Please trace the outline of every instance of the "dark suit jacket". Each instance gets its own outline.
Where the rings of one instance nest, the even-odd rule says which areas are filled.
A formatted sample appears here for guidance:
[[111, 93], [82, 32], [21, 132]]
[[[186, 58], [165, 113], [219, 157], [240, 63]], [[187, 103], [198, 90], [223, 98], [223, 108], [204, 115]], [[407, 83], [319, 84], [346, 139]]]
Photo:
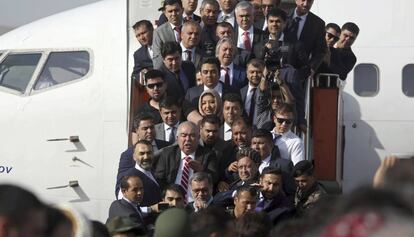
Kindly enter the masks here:
[[145, 223], [141, 214], [134, 206], [125, 200], [123, 199], [119, 199], [121, 200], [115, 200], [111, 205], [109, 209], [109, 216], [107, 222], [111, 219], [117, 216], [124, 217], [128, 217], [135, 223], [145, 226]]
[[[194, 65], [190, 62], [182, 61], [180, 72], [184, 72], [185, 78], [180, 77], [180, 79], [184, 87], [184, 89], [177, 80], [175, 73], [174, 73], [170, 71], [162, 64], [160, 68], [159, 68], [164, 74], [165, 80], [167, 83], [167, 94], [171, 96], [175, 96], [179, 99], [183, 99], [187, 90], [195, 85], [195, 69]], [[186, 88], [185, 85], [189, 85]]]
[[274, 225], [279, 223], [283, 220], [287, 219], [295, 215], [295, 210], [293, 205], [287, 197], [286, 197], [281, 193], [272, 199], [268, 200], [266, 200], [264, 206], [262, 210], [264, 212], [269, 216], [271, 220]]
[[148, 51], [148, 46], [143, 46], [138, 49], [138, 50], [134, 52], [134, 66], [133, 70], [132, 75], [134, 78], [139, 79], [139, 75], [140, 71], [146, 68], [153, 68], [153, 63]]
[[228, 165], [227, 160], [224, 156], [225, 151], [228, 147], [226, 142], [222, 139], [218, 138], [212, 146], [205, 144], [200, 138], [200, 145], [202, 145], [206, 150], [214, 152], [216, 156], [219, 180], [220, 181], [224, 179], [224, 172]]
[[[198, 104], [200, 95], [202, 94], [204, 90], [204, 86], [203, 85], [199, 85], [191, 88], [187, 90], [187, 92], [185, 96], [185, 100], [188, 102], [188, 106], [183, 106], [184, 114], [187, 117], [190, 112], [194, 110], [198, 110]], [[225, 94], [230, 93], [234, 93], [240, 95], [240, 91], [231, 86], [228, 86], [221, 82], [218, 82], [222, 84], [222, 98]]]
[[[325, 22], [320, 18], [311, 12], [309, 12], [307, 18], [300, 36], [299, 41], [303, 43], [303, 46], [307, 55], [310, 56], [310, 62], [311, 68], [316, 71], [322, 62], [324, 56], [327, 50], [325, 39]], [[294, 12], [292, 11], [289, 16], [288, 24], [285, 30], [285, 35], [291, 42], [295, 42], [297, 38], [296, 32], [293, 32], [293, 18]]]
[[246, 85], [247, 85], [248, 81], [246, 75], [246, 68], [238, 65], [235, 63], [233, 63], [233, 78], [231, 86], [238, 90], [239, 90]]
[[[248, 92], [248, 85], [247, 85], [240, 89], [240, 92], [243, 103], [243, 110], [245, 107], [247, 94]], [[259, 107], [258, 107], [256, 102], [257, 100], [259, 87], [258, 89], [257, 87], [256, 91], [255, 98], [253, 98], [256, 104], [255, 109], [254, 107], [256, 115], [260, 114], [259, 113]], [[256, 125], [257, 123], [257, 116], [253, 118], [253, 125]], [[245, 111], [247, 115], [250, 110], [249, 111]]]
[[353, 68], [356, 63], [356, 58], [351, 48], [348, 48], [340, 49], [335, 48], [331, 50], [331, 58], [329, 68], [331, 73], [339, 74], [340, 79], [345, 80], [347, 76], [347, 75]]
[[214, 57], [215, 55], [215, 51], [217, 40], [216, 33], [216, 25], [212, 26], [208, 26], [210, 27], [205, 26], [203, 27], [201, 32], [200, 35], [200, 39], [199, 48], [203, 51], [205, 56], [208, 57]]
[[[156, 25], [160, 26], [168, 21], [168, 20], [164, 13], [162, 13], [159, 18], [158, 20], [158, 24]], [[197, 15], [193, 14], [193, 20], [197, 22], [198, 23], [202, 22], [201, 21], [201, 17]]]
[[[181, 160], [181, 151], [178, 145], [173, 145], [163, 149], [163, 152], [159, 154], [159, 156], [155, 171], [155, 177], [160, 185], [163, 190], [167, 185], [174, 183], [177, 175]], [[200, 162], [203, 165], [204, 171], [210, 174], [213, 180], [213, 183], [216, 184], [218, 178], [216, 158], [214, 153], [210, 151], [206, 151], [202, 146], [198, 146], [198, 147], [195, 153], [195, 160]]]
[[140, 171], [135, 168], [132, 168], [122, 173], [119, 173], [117, 177], [116, 194], [118, 194], [120, 187], [120, 182], [122, 178], [122, 177], [127, 176], [132, 176], [131, 175], [140, 177], [144, 185], [144, 194], [142, 203], [139, 205], [144, 206], [150, 206], [155, 204], [161, 201], [162, 197], [161, 196], [161, 190], [158, 184], [158, 183], [155, 182], [150, 178]]
[[[262, 30], [255, 27], [253, 29], [253, 36], [252, 49], [248, 57], [250, 59], [255, 57], [254, 53], [256, 48], [256, 47], [260, 47], [257, 45], [264, 40], [264, 33]], [[234, 32], [234, 33], [236, 37], [235, 41], [237, 44], [238, 40], [238, 27], [235, 27]], [[240, 54], [242, 53], [241, 51]], [[247, 53], [248, 55], [248, 52]]]

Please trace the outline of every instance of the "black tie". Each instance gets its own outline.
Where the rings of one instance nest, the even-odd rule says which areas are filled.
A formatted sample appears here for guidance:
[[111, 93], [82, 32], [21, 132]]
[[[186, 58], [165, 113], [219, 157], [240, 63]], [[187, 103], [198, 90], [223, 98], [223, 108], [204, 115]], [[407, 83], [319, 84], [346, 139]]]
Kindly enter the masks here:
[[192, 51], [191, 50], [187, 50], [185, 51], [186, 53], [187, 58], [186, 61], [191, 62], [192, 60]]
[[299, 17], [295, 17], [292, 24], [292, 28], [291, 32], [295, 39], [299, 40], [299, 37], [297, 37], [299, 28], [299, 23], [301, 20], [301, 18]]
[[175, 142], [175, 138], [174, 133], [175, 127], [170, 127], [170, 129], [169, 140], [167, 140], [171, 143], [174, 143]]
[[255, 99], [256, 89], [258, 88], [253, 88], [251, 89], [252, 93], [250, 94], [252, 94], [250, 102], [249, 117], [251, 123], [253, 123], [254, 116], [255, 106]]

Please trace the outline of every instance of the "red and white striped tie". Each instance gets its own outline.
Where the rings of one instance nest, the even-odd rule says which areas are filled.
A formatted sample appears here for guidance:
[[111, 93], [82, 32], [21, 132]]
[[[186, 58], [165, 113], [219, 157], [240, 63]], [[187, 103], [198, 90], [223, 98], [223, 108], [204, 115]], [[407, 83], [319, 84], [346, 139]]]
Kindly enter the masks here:
[[189, 163], [191, 160], [191, 158], [187, 156], [187, 157], [184, 158], [183, 163], [184, 161], [182, 174], [181, 181], [181, 185], [182, 187], [185, 191], [187, 193], [189, 181], [189, 177], [190, 169]]

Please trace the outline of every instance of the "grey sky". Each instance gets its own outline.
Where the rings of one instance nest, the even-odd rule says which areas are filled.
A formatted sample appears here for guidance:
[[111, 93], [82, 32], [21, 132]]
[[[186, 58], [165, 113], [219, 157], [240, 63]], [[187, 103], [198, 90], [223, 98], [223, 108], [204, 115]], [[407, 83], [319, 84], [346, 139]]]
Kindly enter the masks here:
[[29, 23], [37, 19], [47, 16], [69, 9], [101, 0], [0, 0], [0, 35], [4, 30], [15, 28], [22, 25]]

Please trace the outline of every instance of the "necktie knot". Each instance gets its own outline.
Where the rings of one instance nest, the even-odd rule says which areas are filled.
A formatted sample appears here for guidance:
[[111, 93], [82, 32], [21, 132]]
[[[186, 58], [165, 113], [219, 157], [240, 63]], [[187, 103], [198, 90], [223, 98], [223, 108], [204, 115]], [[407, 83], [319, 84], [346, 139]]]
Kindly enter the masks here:
[[294, 20], [297, 24], [298, 23], [302, 20], [300, 17], [295, 17]]
[[246, 30], [243, 34], [244, 36], [249, 37], [249, 32], [247, 31]]
[[174, 29], [178, 34], [177, 39], [178, 42], [181, 42], [181, 34], [180, 36], [181, 32], [181, 26], [175, 26]]

